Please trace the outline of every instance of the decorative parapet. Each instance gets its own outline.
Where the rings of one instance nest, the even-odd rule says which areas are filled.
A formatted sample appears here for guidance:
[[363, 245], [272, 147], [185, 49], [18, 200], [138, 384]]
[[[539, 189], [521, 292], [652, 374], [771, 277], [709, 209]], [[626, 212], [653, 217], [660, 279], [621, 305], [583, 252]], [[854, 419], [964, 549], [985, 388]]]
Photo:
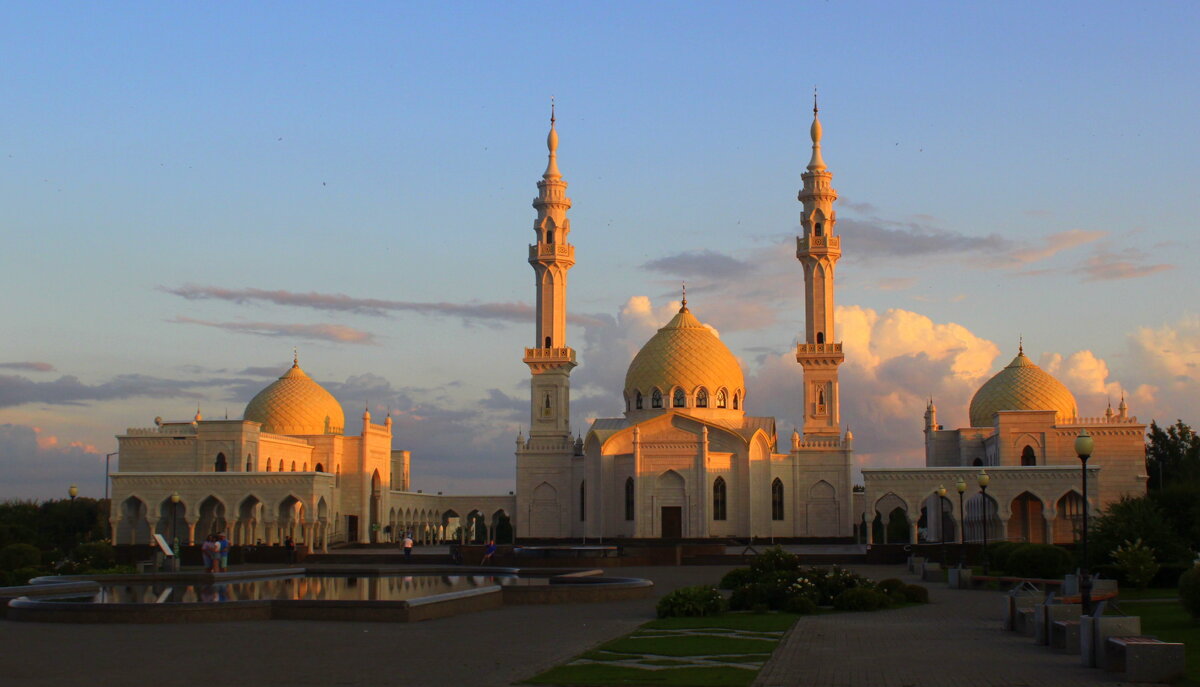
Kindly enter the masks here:
[[1127, 416], [1125, 419], [1115, 415], [1111, 417], [1078, 417], [1063, 419], [1056, 423], [1056, 427], [1075, 426], [1110, 425], [1114, 424], [1129, 425], [1133, 425], [1140, 424], [1136, 416]]
[[169, 427], [164, 426], [162, 427], [138, 428], [127, 428], [124, 436], [167, 436], [194, 435], [197, 433], [194, 427], [187, 425], [173, 425]]
[[[983, 466], [895, 468], [861, 468], [864, 479], [870, 478], [870, 481], [905, 482], [919, 481], [933, 485], [942, 483], [948, 486], [952, 485], [960, 478], [964, 479], [972, 491], [976, 489], [975, 476], [984, 470], [993, 479], [993, 483], [1002, 480], [1034, 480], [1061, 479], [1073, 483], [1078, 483], [1081, 468], [1067, 465], [1061, 466], [994, 466]], [[1096, 465], [1089, 465], [1087, 469], [1090, 478], [1094, 479], [1101, 469]]]
[[828, 437], [803, 437], [799, 443], [798, 450], [813, 449], [842, 449], [848, 447], [849, 443], [843, 440], [840, 436]]
[[537, 243], [539, 244], [529, 245], [529, 260], [534, 261], [545, 259], [553, 259], [560, 258], [574, 263], [575, 246], [568, 244], [557, 244]]
[[804, 354], [827, 354], [834, 353], [841, 354], [843, 351], [843, 343], [801, 343], [797, 345], [797, 355]]
[[573, 367], [577, 364], [575, 350], [569, 347], [552, 347], [550, 348], [525, 348], [524, 362], [532, 367], [543, 368], [547, 369], [564, 365]]
[[797, 252], [805, 252], [813, 248], [824, 248], [836, 250], [840, 250], [840, 236], [814, 236], [804, 237], [797, 237]]

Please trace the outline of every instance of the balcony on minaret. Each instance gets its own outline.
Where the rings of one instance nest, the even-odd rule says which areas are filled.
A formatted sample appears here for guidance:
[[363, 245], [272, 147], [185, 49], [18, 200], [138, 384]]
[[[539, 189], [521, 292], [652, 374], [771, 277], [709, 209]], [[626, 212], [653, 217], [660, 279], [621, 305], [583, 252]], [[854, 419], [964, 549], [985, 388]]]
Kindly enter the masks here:
[[844, 360], [843, 343], [801, 343], [797, 345], [796, 354], [797, 361], [806, 365], [810, 364], [814, 365], [827, 364], [838, 365]]
[[810, 236], [797, 236], [797, 256], [802, 257], [806, 255], [840, 253], [840, 236], [831, 236], [825, 235], [819, 236], [814, 235]]
[[559, 243], [561, 244], [540, 243], [529, 246], [529, 261], [534, 262], [542, 260], [552, 260], [573, 263], [575, 262], [574, 257], [575, 249], [573, 245]]
[[530, 366], [534, 371], [545, 370], [565, 366], [572, 368], [577, 365], [576, 358], [576, 353], [572, 347], [545, 347], [543, 348], [525, 348], [525, 355], [523, 362]]

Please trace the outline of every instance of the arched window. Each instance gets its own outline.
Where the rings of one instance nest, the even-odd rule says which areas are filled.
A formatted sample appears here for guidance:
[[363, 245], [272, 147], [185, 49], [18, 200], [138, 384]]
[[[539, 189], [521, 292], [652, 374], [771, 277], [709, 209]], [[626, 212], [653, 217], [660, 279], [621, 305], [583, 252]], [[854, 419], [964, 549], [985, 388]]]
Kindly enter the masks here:
[[294, 472], [296, 471], [296, 462], [294, 461], [292, 461], [291, 466], [291, 471]]
[[252, 454], [248, 454], [247, 458], [246, 467], [246, 471], [249, 472], [253, 471], [253, 461]]
[[308, 466], [307, 462], [305, 462], [302, 467], [302, 471], [304, 472], [308, 472]]
[[728, 402], [727, 393], [723, 388], [717, 391], [716, 402], [717, 407], [722, 409], [727, 408]]
[[635, 397], [635, 409], [639, 410], [643, 409], [644, 402], [642, 393], [639, 391], [637, 391]]
[[279, 464], [278, 471], [281, 472], [285, 471], [285, 462], [282, 458]]
[[544, 340], [544, 347], [548, 349], [549, 348], [551, 348], [551, 337], [547, 336]]
[[586, 521], [586, 479], [580, 482], [580, 492], [579, 505], [580, 503], [579, 518], [580, 521]]
[[780, 521], [784, 520], [784, 489], [782, 481], [777, 477], [772, 483], [771, 488], [771, 498], [772, 520], [776, 521]]
[[215, 462], [215, 466], [214, 468], [216, 472], [226, 472], [228, 468], [227, 462], [224, 453], [218, 453]]
[[1022, 451], [1021, 460], [1021, 466], [1033, 466], [1037, 465], [1037, 458], [1034, 449], [1027, 444]]
[[654, 389], [652, 393], [651, 400], [651, 407], [654, 409], [659, 409], [663, 407], [663, 402], [662, 393], [658, 389]]
[[315, 466], [314, 470], [317, 472], [324, 472], [324, 469], [323, 464], [318, 462]]
[[733, 403], [732, 407], [735, 411], [739, 409], [739, 394], [735, 392], [733, 396]]
[[269, 471], [268, 472], [272, 470], [272, 459], [270, 458], [269, 457], [266, 463], [266, 471]]
[[973, 466], [982, 466], [983, 462], [981, 458], [975, 458], [972, 463]]
[[685, 407], [686, 403], [686, 395], [682, 388], [676, 388], [673, 394], [673, 407], [680, 408]]
[[823, 222], [816, 222], [814, 232], [817, 237], [823, 236]]
[[713, 520], [720, 521], [725, 521], [727, 518], [727, 505], [726, 482], [722, 477], [718, 477], [714, 482], [713, 487]]
[[701, 408], [708, 408], [708, 395], [705, 389], [702, 388], [697, 391], [696, 400], [696, 407]]
[[547, 243], [553, 244], [555, 241], [555, 233], [552, 229], [547, 231]]
[[635, 504], [635, 488], [633, 479], [630, 476], [625, 483], [625, 520], [630, 521], [634, 520]]
[[822, 332], [817, 332], [816, 339], [816, 343], [821, 344], [825, 343], [824, 342], [824, 333]]

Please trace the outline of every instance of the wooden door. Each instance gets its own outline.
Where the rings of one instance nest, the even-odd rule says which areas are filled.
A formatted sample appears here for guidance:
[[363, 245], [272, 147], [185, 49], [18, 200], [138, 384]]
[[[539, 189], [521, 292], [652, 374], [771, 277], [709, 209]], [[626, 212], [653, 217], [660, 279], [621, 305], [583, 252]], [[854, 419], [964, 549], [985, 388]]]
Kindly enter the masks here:
[[661, 520], [662, 526], [661, 537], [665, 539], [677, 539], [682, 537], [682, 507], [678, 506], [665, 506], [661, 508]]

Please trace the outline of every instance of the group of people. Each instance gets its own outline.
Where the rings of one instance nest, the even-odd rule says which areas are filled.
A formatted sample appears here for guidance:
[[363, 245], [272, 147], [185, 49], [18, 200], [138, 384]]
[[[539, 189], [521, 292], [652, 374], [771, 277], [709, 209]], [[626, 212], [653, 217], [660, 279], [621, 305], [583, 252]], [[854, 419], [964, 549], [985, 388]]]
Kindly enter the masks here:
[[224, 533], [208, 535], [201, 546], [204, 570], [211, 573], [228, 572], [228, 561], [231, 544]]

